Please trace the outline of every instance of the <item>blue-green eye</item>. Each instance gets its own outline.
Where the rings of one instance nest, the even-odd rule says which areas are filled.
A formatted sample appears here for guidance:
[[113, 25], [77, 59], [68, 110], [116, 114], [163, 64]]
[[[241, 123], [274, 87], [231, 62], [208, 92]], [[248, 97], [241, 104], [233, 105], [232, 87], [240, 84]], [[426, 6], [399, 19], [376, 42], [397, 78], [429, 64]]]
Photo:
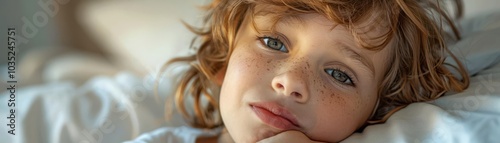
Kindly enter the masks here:
[[342, 84], [351, 85], [349, 86], [354, 86], [353, 81], [352, 83], [352, 78], [348, 75], [345, 73], [337, 69], [325, 69], [325, 72], [329, 74], [331, 76], [336, 80], [342, 83]]
[[288, 49], [284, 46], [286, 45], [278, 39], [276, 38], [264, 37], [261, 39], [262, 41], [267, 47], [272, 49], [275, 50], [283, 52], [288, 53]]

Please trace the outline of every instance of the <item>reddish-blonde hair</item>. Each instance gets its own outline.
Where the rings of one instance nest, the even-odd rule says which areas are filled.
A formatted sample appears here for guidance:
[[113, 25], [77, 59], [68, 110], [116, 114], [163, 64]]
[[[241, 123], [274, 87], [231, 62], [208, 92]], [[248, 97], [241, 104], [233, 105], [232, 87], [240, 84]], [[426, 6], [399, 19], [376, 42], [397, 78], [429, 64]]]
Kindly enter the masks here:
[[[468, 87], [469, 79], [467, 72], [459, 61], [446, 47], [445, 38], [452, 34], [459, 40], [459, 34], [452, 20], [442, 8], [444, 4], [438, 0], [215, 0], [210, 4], [204, 7], [207, 12], [203, 28], [195, 28], [186, 24], [189, 29], [198, 35], [197, 37], [201, 44], [196, 46], [196, 54], [186, 57], [175, 58], [167, 63], [164, 68], [173, 63], [182, 62], [190, 65], [179, 81], [175, 94], [175, 101], [177, 109], [189, 120], [194, 127], [205, 128], [213, 128], [222, 125], [218, 108], [218, 91], [221, 87], [215, 83], [216, 74], [227, 66], [228, 60], [234, 46], [234, 39], [247, 13], [253, 16], [259, 12], [254, 9], [257, 4], [267, 4], [285, 9], [278, 11], [265, 11], [274, 15], [276, 23], [283, 18], [300, 14], [317, 13], [324, 16], [330, 20], [348, 28], [363, 48], [377, 51], [387, 46], [393, 46], [392, 56], [386, 73], [378, 88], [379, 105], [376, 109], [375, 116], [371, 117], [369, 123], [382, 123], [395, 111], [411, 103], [435, 100], [449, 91], [461, 92]], [[361, 38], [356, 31], [358, 24], [368, 17], [375, 14], [378, 24], [384, 24], [388, 29], [383, 35], [365, 39]], [[193, 99], [194, 115], [189, 115], [184, 103], [188, 97]], [[457, 19], [461, 14], [462, 4], [460, 0], [455, 0]], [[458, 62], [456, 66], [444, 63], [446, 56]], [[452, 30], [451, 34], [444, 33], [443, 26], [447, 26]], [[457, 71], [461, 75], [453, 75], [449, 68]], [[373, 44], [372, 40], [379, 41]]]

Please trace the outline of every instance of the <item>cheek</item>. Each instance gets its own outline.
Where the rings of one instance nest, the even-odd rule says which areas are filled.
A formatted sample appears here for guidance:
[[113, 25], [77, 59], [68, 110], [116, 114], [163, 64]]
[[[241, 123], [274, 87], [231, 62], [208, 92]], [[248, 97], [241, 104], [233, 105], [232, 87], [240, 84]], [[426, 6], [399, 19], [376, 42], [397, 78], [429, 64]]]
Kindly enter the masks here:
[[[266, 82], [270, 74], [275, 66], [275, 64], [272, 59], [255, 50], [256, 47], [252, 47], [252, 45], [243, 44], [235, 48], [230, 58], [222, 86], [221, 93], [221, 100], [227, 100], [224, 98], [235, 98], [244, 95], [243, 91], [248, 91], [248, 89], [253, 88], [257, 85], [261, 85], [263, 83], [269, 83], [271, 82]], [[226, 95], [230, 95], [232, 97], [226, 97]], [[221, 101], [221, 104], [224, 104], [223, 101]]]
[[346, 93], [334, 88], [325, 88], [329, 85], [324, 84], [321, 80], [316, 87], [321, 87], [318, 88], [316, 94], [320, 96], [314, 97], [316, 104], [316, 110], [323, 112], [317, 114], [321, 120], [331, 120], [333, 119], [341, 121], [355, 119], [354, 114], [360, 111], [361, 102], [359, 98], [355, 98], [360, 95], [354, 95]]
[[[241, 79], [246, 81], [250, 80], [252, 81], [258, 79], [262, 79], [265, 73], [270, 71], [270, 64], [272, 63], [261, 54], [256, 53], [249, 49], [242, 49], [240, 48], [239, 50], [235, 50], [229, 62], [229, 68], [228, 66], [227, 76], [231, 76], [228, 78], [231, 80], [237, 79]], [[251, 48], [249, 47], [241, 47], [244, 48]]]
[[[313, 96], [313, 105], [315, 105], [314, 109], [316, 117], [316, 123], [311, 129], [310, 134], [312, 138], [333, 141], [338, 141], [345, 138], [351, 134], [360, 126], [365, 122], [366, 113], [368, 102], [363, 102], [368, 99], [360, 98], [364, 96], [357, 93], [359, 92], [348, 92], [342, 91], [338, 87], [332, 86], [330, 82], [321, 80], [312, 80], [313, 87], [318, 87], [313, 90], [317, 96]], [[325, 79], [324, 78], [315, 77], [315, 79]], [[333, 132], [335, 135], [331, 136]]]
[[[334, 111], [339, 114], [347, 115], [343, 117], [359, 118], [363, 118], [365, 114], [371, 114], [371, 106], [376, 99], [376, 89], [370, 86], [362, 85], [358, 85], [356, 89], [344, 89], [338, 85], [328, 80], [334, 80], [329, 77], [323, 76], [318, 74], [310, 78], [314, 79], [311, 81], [313, 90], [310, 90], [317, 96], [313, 96], [313, 101], [317, 103], [317, 107], [320, 110], [330, 111]], [[334, 114], [328, 114], [333, 116]], [[359, 91], [359, 89], [363, 89]]]
[[[321, 105], [321, 107], [328, 107], [323, 109], [341, 111], [346, 111], [347, 115], [354, 111], [354, 106], [358, 106], [360, 104], [358, 99], [352, 97], [356, 97], [357, 92], [351, 92], [347, 93], [338, 87], [334, 85], [333, 86], [331, 82], [327, 81], [330, 80], [329, 77], [319, 75], [315, 75], [311, 78], [313, 79], [312, 84], [312, 92], [316, 94], [318, 96], [313, 96], [314, 102], [322, 104]], [[346, 109], [351, 109], [349, 110], [344, 110]], [[352, 102], [355, 101], [357, 102]]]

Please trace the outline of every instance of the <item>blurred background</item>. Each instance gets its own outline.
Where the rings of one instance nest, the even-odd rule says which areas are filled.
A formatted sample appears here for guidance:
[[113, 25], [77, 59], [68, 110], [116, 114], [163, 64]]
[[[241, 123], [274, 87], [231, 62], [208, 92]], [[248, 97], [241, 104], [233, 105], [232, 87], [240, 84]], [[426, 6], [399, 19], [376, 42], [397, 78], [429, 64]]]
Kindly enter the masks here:
[[[68, 80], [78, 83], [83, 83], [88, 79], [97, 75], [112, 75], [120, 71], [130, 71], [140, 76], [156, 72], [167, 60], [173, 57], [189, 54], [189, 44], [194, 36], [181, 24], [181, 20], [194, 25], [200, 25], [202, 13], [197, 7], [210, 2], [210, 0], [2, 0], [0, 6], [0, 24], [2, 36], [6, 36], [8, 27], [15, 27], [17, 34], [16, 76], [19, 87]], [[500, 0], [464, 0], [465, 8], [465, 19], [479, 13], [500, 9]], [[0, 85], [5, 84], [7, 72], [7, 41], [5, 37], [0, 42], [0, 77], [2, 81]], [[6, 89], [0, 88], [0, 92]]]
[[[143, 75], [153, 73], [167, 60], [175, 56], [186, 55], [189, 51], [189, 44], [194, 36], [182, 25], [181, 20], [194, 25], [201, 23], [201, 12], [198, 7], [208, 2], [208, 0], [2, 0], [0, 4], [0, 25], [5, 40], [7, 35], [7, 28], [12, 27], [16, 28], [16, 77], [18, 81], [18, 87], [68, 80], [81, 83], [96, 75], [112, 75], [122, 70], [130, 71], [138, 75]], [[0, 73], [1, 85], [7, 81], [7, 40], [0, 41]], [[1, 87], [0, 92], [6, 89]]]

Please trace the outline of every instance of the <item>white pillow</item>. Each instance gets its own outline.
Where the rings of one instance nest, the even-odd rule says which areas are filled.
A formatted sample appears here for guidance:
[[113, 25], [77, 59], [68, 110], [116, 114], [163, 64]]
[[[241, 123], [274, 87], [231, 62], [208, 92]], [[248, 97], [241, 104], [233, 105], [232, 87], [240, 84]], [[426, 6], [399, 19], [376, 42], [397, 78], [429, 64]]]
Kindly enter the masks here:
[[[462, 61], [469, 72], [470, 75], [473, 75], [484, 69], [489, 67], [499, 62], [500, 62], [500, 11], [481, 15], [475, 17], [467, 18], [459, 22], [462, 39], [455, 43], [450, 45], [450, 50]], [[447, 60], [448, 63], [456, 63], [449, 58]]]

